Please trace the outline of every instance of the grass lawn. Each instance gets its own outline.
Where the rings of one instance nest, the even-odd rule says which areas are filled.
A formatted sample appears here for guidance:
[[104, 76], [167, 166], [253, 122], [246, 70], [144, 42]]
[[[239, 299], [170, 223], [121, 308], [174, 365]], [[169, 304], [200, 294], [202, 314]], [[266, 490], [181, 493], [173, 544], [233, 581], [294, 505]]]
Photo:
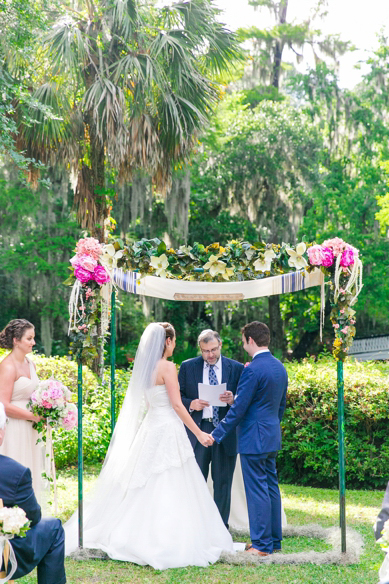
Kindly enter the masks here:
[[[378, 584], [378, 569], [384, 558], [384, 553], [374, 541], [372, 527], [382, 502], [383, 491], [347, 491], [346, 497], [347, 509], [347, 523], [361, 533], [365, 542], [365, 548], [359, 564], [350, 566], [323, 566], [307, 565], [299, 566], [287, 565], [281, 566], [277, 565], [248, 567], [236, 566], [218, 563], [206, 568], [193, 567], [160, 571], [123, 562], [98, 560], [79, 562], [67, 558], [66, 562], [68, 584], [117, 583], [164, 583], [168, 584], [194, 583], [225, 584], [233, 582], [289, 584]], [[288, 523], [299, 525], [310, 523], [317, 523], [324, 527], [338, 525], [338, 492], [332, 490], [282, 485], [281, 490]], [[77, 476], [76, 469], [70, 469], [59, 473], [58, 483], [59, 505], [59, 516], [64, 522], [77, 506]], [[284, 539], [283, 548], [284, 553], [310, 550], [323, 551], [329, 548], [325, 542], [304, 537], [294, 537]], [[85, 474], [85, 492], [92, 486], [99, 469], [88, 467]], [[36, 584], [36, 571], [18, 580], [19, 584]]]

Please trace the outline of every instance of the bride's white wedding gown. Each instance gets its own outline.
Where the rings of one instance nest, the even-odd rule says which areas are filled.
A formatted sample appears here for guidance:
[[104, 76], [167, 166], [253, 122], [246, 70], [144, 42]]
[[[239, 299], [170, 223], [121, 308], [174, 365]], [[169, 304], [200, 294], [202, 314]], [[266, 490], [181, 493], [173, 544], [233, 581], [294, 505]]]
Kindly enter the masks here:
[[[145, 391], [149, 409], [124, 459], [120, 472], [111, 477], [104, 476], [105, 489], [99, 488], [100, 479], [107, 469], [103, 468], [93, 498], [84, 511], [84, 547], [102, 549], [113, 559], [133, 562], [142, 565], [149, 565], [157, 569], [164, 569], [191, 565], [204, 566], [216, 562], [223, 550], [233, 551], [232, 539], [222, 520], [195, 459], [193, 450], [182, 422], [172, 407], [164, 385], [157, 385]], [[77, 513], [65, 525], [66, 555], [77, 549], [78, 544]], [[108, 493], [106, 487], [108, 478], [110, 484]]]

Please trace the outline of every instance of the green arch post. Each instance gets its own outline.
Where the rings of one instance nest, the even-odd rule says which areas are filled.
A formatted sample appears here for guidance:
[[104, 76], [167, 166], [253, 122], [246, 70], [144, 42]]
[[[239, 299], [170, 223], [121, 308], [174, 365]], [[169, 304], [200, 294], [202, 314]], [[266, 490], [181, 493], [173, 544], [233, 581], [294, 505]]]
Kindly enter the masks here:
[[111, 297], [111, 330], [110, 345], [111, 353], [110, 351], [111, 394], [111, 435], [113, 434], [116, 422], [116, 399], [115, 376], [116, 354], [116, 291], [113, 287]]
[[83, 396], [82, 385], [82, 362], [80, 358], [78, 361], [78, 532], [79, 548], [83, 548], [83, 446], [82, 439], [82, 400]]
[[339, 453], [339, 497], [340, 517], [341, 539], [341, 549], [342, 553], [346, 553], [346, 521], [345, 498], [345, 446], [344, 442], [345, 436], [344, 398], [344, 378], [343, 361], [338, 360], [337, 363], [337, 379], [338, 401], [338, 431]]

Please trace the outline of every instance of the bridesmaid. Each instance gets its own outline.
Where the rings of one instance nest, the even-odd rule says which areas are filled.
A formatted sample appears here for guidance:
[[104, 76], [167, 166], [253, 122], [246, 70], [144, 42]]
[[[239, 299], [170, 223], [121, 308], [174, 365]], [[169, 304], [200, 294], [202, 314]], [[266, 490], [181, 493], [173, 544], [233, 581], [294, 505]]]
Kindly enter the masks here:
[[9, 421], [5, 438], [3, 444], [0, 448], [0, 454], [9, 457], [31, 469], [34, 490], [37, 497], [40, 502], [43, 486], [42, 472], [44, 468], [44, 451], [42, 442], [37, 444], [39, 433], [33, 429], [32, 423], [40, 421], [40, 417], [34, 415], [25, 407], [32, 393], [36, 388], [39, 382], [33, 362], [27, 358], [27, 354], [31, 353], [35, 343], [35, 330], [33, 325], [25, 319], [16, 319], [9, 322], [0, 335], [0, 347], [12, 350], [0, 363], [0, 400], [4, 405]]

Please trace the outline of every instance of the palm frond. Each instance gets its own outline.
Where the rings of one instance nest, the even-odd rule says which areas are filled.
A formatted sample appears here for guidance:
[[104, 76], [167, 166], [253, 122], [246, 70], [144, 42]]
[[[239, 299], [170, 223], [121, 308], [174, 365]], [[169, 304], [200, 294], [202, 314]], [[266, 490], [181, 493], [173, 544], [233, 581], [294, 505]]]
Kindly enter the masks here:
[[75, 71], [80, 66], [90, 60], [90, 43], [88, 34], [86, 34], [87, 24], [82, 22], [74, 20], [68, 16], [59, 21], [45, 39], [45, 45], [50, 56], [53, 75], [57, 75], [64, 72]]
[[102, 141], [115, 139], [118, 129], [122, 123], [124, 102], [124, 96], [120, 87], [116, 85], [107, 77], [101, 74], [98, 74], [95, 81], [86, 92], [83, 99], [83, 106], [84, 110], [92, 112], [94, 122], [98, 136]]

